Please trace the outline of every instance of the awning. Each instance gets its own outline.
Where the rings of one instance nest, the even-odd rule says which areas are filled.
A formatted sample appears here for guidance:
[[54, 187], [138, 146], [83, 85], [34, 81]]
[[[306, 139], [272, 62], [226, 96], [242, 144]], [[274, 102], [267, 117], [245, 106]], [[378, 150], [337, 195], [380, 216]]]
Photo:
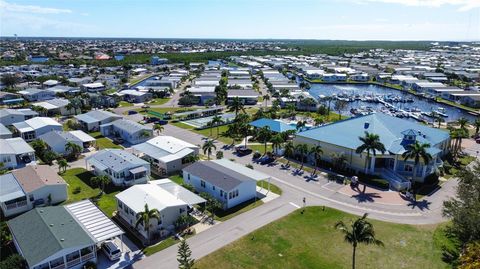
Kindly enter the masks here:
[[106, 240], [115, 238], [125, 233], [97, 207], [89, 200], [84, 200], [79, 202], [71, 204], [65, 206], [65, 208], [76, 220], [80, 225], [90, 236], [96, 243], [100, 243]]
[[128, 170], [133, 174], [137, 174], [142, 172], [146, 172], [148, 170], [143, 166], [142, 166]]

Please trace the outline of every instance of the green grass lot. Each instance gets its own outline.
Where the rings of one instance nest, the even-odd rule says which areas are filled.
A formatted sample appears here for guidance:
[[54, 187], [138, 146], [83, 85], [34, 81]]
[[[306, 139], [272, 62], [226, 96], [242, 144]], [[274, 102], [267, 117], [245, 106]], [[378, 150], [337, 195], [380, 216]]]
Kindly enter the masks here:
[[[143, 253], [147, 256], [149, 256], [153, 254], [169, 247], [181, 241], [177, 240], [173, 237], [170, 237], [166, 239], [155, 245], [150, 246], [143, 249]], [[183, 237], [184, 239], [188, 239], [190, 237], [194, 235], [195, 234], [191, 235], [188, 235]]]
[[170, 100], [170, 98], [156, 98], [151, 101], [147, 103], [149, 104], [147, 105], [160, 105], [164, 104]]
[[[223, 135], [223, 133], [227, 131], [229, 124], [225, 125], [219, 126], [218, 132], [219, 134], [217, 136], [217, 127], [203, 129], [201, 130], [195, 130], [193, 126], [186, 124], [182, 122], [171, 122], [170, 124], [174, 125], [174, 126], [188, 130], [204, 136], [213, 139], [217, 140], [226, 144], [231, 144], [232, 142], [232, 138]], [[235, 141], [235, 143], [240, 143], [240, 139], [239, 141]]]
[[[270, 191], [276, 194], [281, 195], [282, 193], [282, 189], [272, 183], [270, 183]], [[257, 186], [258, 186], [262, 187], [262, 183], [263, 183], [263, 188], [268, 189], [268, 182], [264, 180], [262, 180], [257, 182]]]
[[[196, 266], [198, 268], [300, 268], [351, 268], [351, 257], [352, 249], [350, 245], [344, 241], [342, 233], [334, 229], [335, 222], [342, 220], [347, 224], [358, 217], [329, 208], [322, 212], [322, 207], [308, 207], [303, 215], [300, 209], [279, 220], [269, 224], [209, 255], [197, 261]], [[421, 226], [403, 225], [371, 220], [376, 231], [376, 237], [384, 242], [385, 247], [359, 245], [357, 249], [357, 268], [450, 268], [441, 260], [442, 254], [441, 246], [450, 244], [443, 232], [433, 225]]]
[[228, 209], [215, 212], [215, 220], [222, 221], [222, 222], [248, 211], [259, 206], [263, 204], [262, 200], [257, 200], [253, 199], [248, 201], [247, 201], [238, 205]]
[[[87, 199], [93, 198], [95, 200], [97, 197], [98, 206], [107, 216], [111, 217], [116, 208], [115, 195], [120, 191], [116, 190], [110, 190], [106, 187], [106, 192], [102, 196], [98, 198], [100, 191], [99, 187], [94, 187], [90, 186], [90, 180], [94, 175], [90, 172], [82, 168], [72, 168], [61, 174], [62, 178], [67, 182], [68, 186], [68, 200], [64, 203], [67, 204]], [[75, 193], [77, 188], [80, 188], [80, 192]]]
[[113, 141], [108, 138], [102, 136], [100, 132], [92, 132], [88, 134], [90, 135], [96, 139], [96, 145], [100, 150], [103, 149], [108, 148], [119, 149], [123, 149], [123, 146], [113, 143]]
[[124, 101], [120, 101], [119, 104], [120, 107], [132, 107], [133, 105], [134, 104]]
[[[257, 151], [262, 154], [265, 154], [265, 148], [263, 144], [261, 145], [250, 145], [247, 143], [248, 148], [252, 149], [253, 152], [255, 152]], [[267, 152], [271, 152], [272, 150], [272, 148], [271, 144], [267, 144]]]
[[466, 155], [459, 157], [456, 164], [451, 166], [450, 169], [445, 171], [445, 173], [443, 177], [448, 179], [457, 175], [457, 173], [463, 169], [469, 164], [475, 160], [475, 157], [469, 155]]

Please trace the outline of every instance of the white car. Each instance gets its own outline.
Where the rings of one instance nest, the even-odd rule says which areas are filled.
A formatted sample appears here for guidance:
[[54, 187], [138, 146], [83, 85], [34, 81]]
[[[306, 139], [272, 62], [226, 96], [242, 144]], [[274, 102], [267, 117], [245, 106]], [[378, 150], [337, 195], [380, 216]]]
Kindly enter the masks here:
[[109, 259], [111, 261], [117, 260], [120, 259], [121, 255], [121, 252], [117, 245], [112, 241], [105, 241], [102, 245], [102, 249], [104, 253]]

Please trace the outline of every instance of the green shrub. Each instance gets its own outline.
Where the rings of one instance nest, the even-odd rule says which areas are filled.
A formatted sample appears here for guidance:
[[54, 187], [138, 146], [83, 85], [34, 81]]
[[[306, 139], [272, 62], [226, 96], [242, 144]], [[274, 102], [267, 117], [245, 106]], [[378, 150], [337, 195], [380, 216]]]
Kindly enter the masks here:
[[82, 190], [80, 186], [77, 186], [77, 188], [76, 186], [72, 192], [73, 194], [77, 194], [81, 192], [81, 190]]

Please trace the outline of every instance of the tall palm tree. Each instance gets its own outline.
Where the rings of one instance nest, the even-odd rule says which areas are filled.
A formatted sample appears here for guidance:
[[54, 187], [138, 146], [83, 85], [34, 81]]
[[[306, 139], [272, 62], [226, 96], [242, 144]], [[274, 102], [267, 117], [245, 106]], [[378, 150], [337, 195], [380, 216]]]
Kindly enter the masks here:
[[212, 125], [212, 126], [216, 126], [217, 136], [218, 138], [219, 134], [219, 126], [224, 123], [224, 121], [222, 117], [218, 115], [217, 115], [213, 117], [211, 121]]
[[65, 151], [69, 152], [70, 156], [75, 157], [73, 158], [78, 158], [78, 155], [82, 152], [82, 148], [81, 146], [70, 141], [65, 144]]
[[264, 144], [264, 155], [266, 154], [267, 150], [267, 144], [271, 137], [271, 132], [269, 127], [267, 126], [260, 128], [257, 133], [257, 137], [261, 139], [261, 140]]
[[265, 102], [265, 107], [267, 107], [267, 104], [270, 99], [270, 95], [269, 94], [265, 94], [264, 96], [263, 94], [263, 99]]
[[283, 144], [285, 142], [282, 135], [283, 134], [277, 133], [270, 139], [270, 141], [272, 144], [272, 149], [274, 153], [278, 151], [278, 150]]
[[309, 149], [309, 154], [313, 154], [315, 162], [314, 169], [312, 176], [316, 175], [318, 162], [320, 159], [322, 153], [323, 155], [323, 151], [321, 146], [319, 145], [317, 145]]
[[365, 136], [363, 137], [359, 137], [359, 140], [363, 143], [358, 147], [357, 148], [355, 153], [360, 154], [366, 151], [367, 155], [365, 161], [364, 171], [366, 174], [367, 170], [367, 165], [370, 160], [370, 152], [371, 154], [372, 152], [375, 157], [377, 151], [383, 152], [382, 153], [382, 154], [386, 152], [385, 146], [380, 142], [380, 138], [379, 135], [371, 133], [365, 132]]
[[473, 124], [475, 128], [475, 134], [479, 134], [480, 128], [480, 118], [477, 118], [474, 122]]
[[59, 172], [61, 172], [63, 169], [63, 172], [65, 172], [67, 167], [68, 167], [68, 164], [66, 160], [62, 158], [63, 159], [59, 159], [57, 162], [59, 168]]
[[306, 121], [299, 120], [298, 122], [297, 120], [296, 127], [297, 132], [302, 130], [306, 125]]
[[[293, 141], [290, 141], [286, 143], [284, 147], [284, 156], [289, 157], [293, 156], [293, 155], [295, 151], [295, 147], [292, 142]], [[291, 160], [288, 160], [286, 165], [288, 166], [290, 161]]]
[[308, 152], [308, 145], [306, 144], [297, 144], [295, 147], [295, 149], [300, 156], [301, 160], [301, 166], [299, 170], [302, 170], [304, 166], [304, 163], [305, 157]]
[[356, 221], [352, 223], [351, 228], [347, 227], [343, 221], [336, 222], [335, 229], [341, 230], [344, 235], [344, 240], [352, 245], [353, 249], [352, 258], [352, 269], [355, 269], [356, 249], [359, 244], [383, 246], [383, 242], [377, 239], [376, 239], [373, 225], [369, 222], [366, 219], [368, 215], [366, 212], [362, 217], [357, 219]]
[[468, 119], [462, 117], [457, 120], [457, 124], [458, 124], [460, 129], [466, 129], [467, 126], [469, 122]]
[[210, 155], [211, 155], [213, 150], [216, 150], [216, 147], [214, 143], [214, 140], [208, 139], [210, 140], [205, 141], [202, 147], [203, 152], [205, 155], [206, 153], [209, 161], [210, 159]]
[[144, 228], [144, 229], [147, 233], [147, 239], [149, 243], [150, 241], [150, 221], [153, 219], [160, 220], [160, 214], [158, 210], [156, 209], [151, 209], [151, 211], [146, 203], [143, 210], [145, 211], [137, 213], [137, 219], [135, 223], [135, 227], [137, 228], [141, 223]]
[[105, 192], [105, 185], [108, 185], [111, 181], [110, 177], [106, 175], [99, 175], [101, 176], [96, 176], [91, 178], [91, 182], [96, 185], [100, 186], [102, 194], [103, 193]]
[[163, 125], [156, 123], [158, 124], [154, 124], [153, 127], [153, 128], [157, 133], [158, 136], [162, 131], [163, 133], [164, 128]]
[[410, 144], [407, 146], [407, 150], [402, 154], [402, 156], [405, 160], [412, 159], [414, 160], [413, 178], [415, 178], [415, 175], [417, 167], [421, 160], [423, 161], [425, 165], [428, 165], [432, 159], [432, 155], [428, 153], [428, 148], [430, 148], [430, 144], [426, 143], [421, 144], [417, 141], [414, 142], [416, 143]]
[[241, 98], [235, 97], [234, 97], [231, 102], [227, 107], [229, 110], [230, 111], [234, 111], [236, 116], [237, 116], [239, 111], [241, 111], [245, 112], [244, 107], [244, 105], [240, 99]]

